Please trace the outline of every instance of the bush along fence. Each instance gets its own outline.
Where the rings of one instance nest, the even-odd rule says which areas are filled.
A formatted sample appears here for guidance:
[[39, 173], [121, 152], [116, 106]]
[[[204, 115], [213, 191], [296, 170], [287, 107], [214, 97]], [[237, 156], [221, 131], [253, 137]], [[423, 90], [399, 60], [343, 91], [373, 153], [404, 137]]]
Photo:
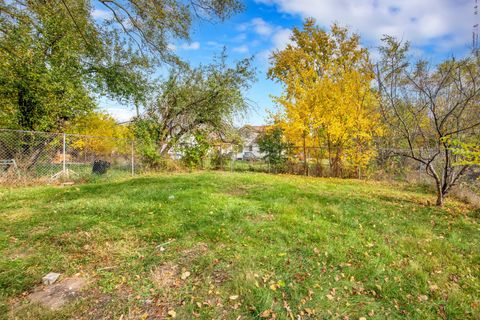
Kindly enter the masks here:
[[0, 129], [0, 183], [10, 183], [38, 181], [59, 181], [85, 179], [106, 174], [110, 175], [133, 175], [138, 170], [135, 160], [135, 144], [133, 140], [60, 133], [50, 133], [18, 130]]

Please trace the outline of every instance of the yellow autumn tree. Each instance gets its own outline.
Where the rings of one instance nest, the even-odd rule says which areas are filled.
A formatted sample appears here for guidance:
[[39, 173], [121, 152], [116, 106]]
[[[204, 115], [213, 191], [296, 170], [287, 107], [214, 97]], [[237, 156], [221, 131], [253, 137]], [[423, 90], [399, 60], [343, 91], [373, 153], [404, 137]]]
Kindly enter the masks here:
[[359, 36], [335, 24], [327, 32], [316, 26], [314, 19], [306, 19], [302, 30], [295, 28], [290, 39], [291, 43], [284, 49], [273, 53], [271, 57], [271, 67], [268, 73], [269, 77], [281, 83], [284, 90], [282, 95], [273, 99], [282, 107], [281, 116], [283, 129], [290, 142], [303, 147], [305, 162], [307, 157], [304, 150], [308, 147], [314, 147], [328, 159], [333, 175], [338, 176], [348, 173], [359, 173], [369, 162], [375, 154], [373, 143], [374, 137], [382, 133], [379, 123], [379, 116], [376, 110], [376, 95], [371, 86], [374, 76], [367, 49], [361, 47]]
[[102, 112], [93, 112], [80, 117], [73, 123], [67, 127], [67, 132], [74, 134], [78, 134], [78, 136], [71, 136], [70, 144], [75, 150], [107, 156], [113, 153], [126, 153], [130, 152], [131, 145], [132, 133], [128, 126], [118, 124], [114, 118], [107, 114]]

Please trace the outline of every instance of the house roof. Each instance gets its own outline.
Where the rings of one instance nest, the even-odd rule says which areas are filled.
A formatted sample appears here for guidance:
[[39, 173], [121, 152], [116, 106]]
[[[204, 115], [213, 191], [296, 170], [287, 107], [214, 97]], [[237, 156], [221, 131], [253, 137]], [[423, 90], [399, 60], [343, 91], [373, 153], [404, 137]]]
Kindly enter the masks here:
[[260, 126], [246, 125], [239, 129], [241, 131], [248, 131], [252, 132], [261, 133], [265, 131], [267, 126], [263, 125]]

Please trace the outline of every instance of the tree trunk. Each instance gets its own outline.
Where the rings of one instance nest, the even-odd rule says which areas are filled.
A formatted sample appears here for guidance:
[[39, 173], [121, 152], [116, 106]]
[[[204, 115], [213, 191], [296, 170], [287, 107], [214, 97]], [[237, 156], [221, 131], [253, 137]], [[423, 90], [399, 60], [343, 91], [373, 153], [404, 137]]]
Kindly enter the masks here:
[[306, 134], [304, 131], [303, 136], [303, 147], [304, 165], [304, 173], [307, 177], [308, 175], [308, 166], [307, 162], [306, 145]]
[[444, 200], [444, 190], [442, 186], [442, 184], [440, 180], [436, 179], [437, 180], [436, 183], [437, 196], [436, 205], [440, 207], [443, 206]]
[[443, 206], [444, 201], [444, 197], [442, 192], [440, 191], [442, 190], [438, 191], [437, 192], [437, 198], [436, 205], [440, 207]]
[[327, 136], [327, 144], [328, 152], [329, 168], [330, 170], [329, 175], [330, 177], [334, 176], [333, 169], [334, 164], [333, 163], [333, 159], [331, 146], [331, 142], [328, 135]]
[[[40, 144], [35, 146], [35, 150], [34, 151], [29, 157], [25, 164], [26, 168], [26, 169], [30, 171], [37, 163], [41, 156], [44, 155], [44, 151], [48, 146], [56, 137], [56, 135], [52, 135], [48, 137]], [[27, 143], [28, 144], [32, 144], [32, 139], [29, 139]]]

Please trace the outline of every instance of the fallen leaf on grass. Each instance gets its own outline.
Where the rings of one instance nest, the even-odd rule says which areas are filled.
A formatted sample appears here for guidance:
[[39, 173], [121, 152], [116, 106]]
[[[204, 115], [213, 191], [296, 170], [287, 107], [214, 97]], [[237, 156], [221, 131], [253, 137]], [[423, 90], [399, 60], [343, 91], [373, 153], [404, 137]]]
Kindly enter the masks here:
[[185, 273], [184, 271], [181, 275], [181, 279], [184, 280], [185, 280], [189, 277], [191, 273], [187, 271]]
[[259, 316], [261, 318], [267, 318], [271, 317], [273, 318], [275, 317], [273, 311], [270, 309], [266, 309], [268, 310], [264, 310]]
[[233, 295], [228, 298], [231, 300], [235, 300], [239, 298], [239, 296], [237, 295]]
[[171, 318], [175, 318], [176, 316], [176, 312], [174, 310], [170, 310], [169, 312], [168, 310], [168, 314], [167, 312], [168, 316], [170, 316]]
[[304, 310], [307, 314], [308, 315], [313, 315], [315, 314], [315, 310], [310, 308], [305, 308]]
[[428, 296], [424, 295], [419, 295], [418, 298], [419, 301], [426, 301], [428, 300]]

